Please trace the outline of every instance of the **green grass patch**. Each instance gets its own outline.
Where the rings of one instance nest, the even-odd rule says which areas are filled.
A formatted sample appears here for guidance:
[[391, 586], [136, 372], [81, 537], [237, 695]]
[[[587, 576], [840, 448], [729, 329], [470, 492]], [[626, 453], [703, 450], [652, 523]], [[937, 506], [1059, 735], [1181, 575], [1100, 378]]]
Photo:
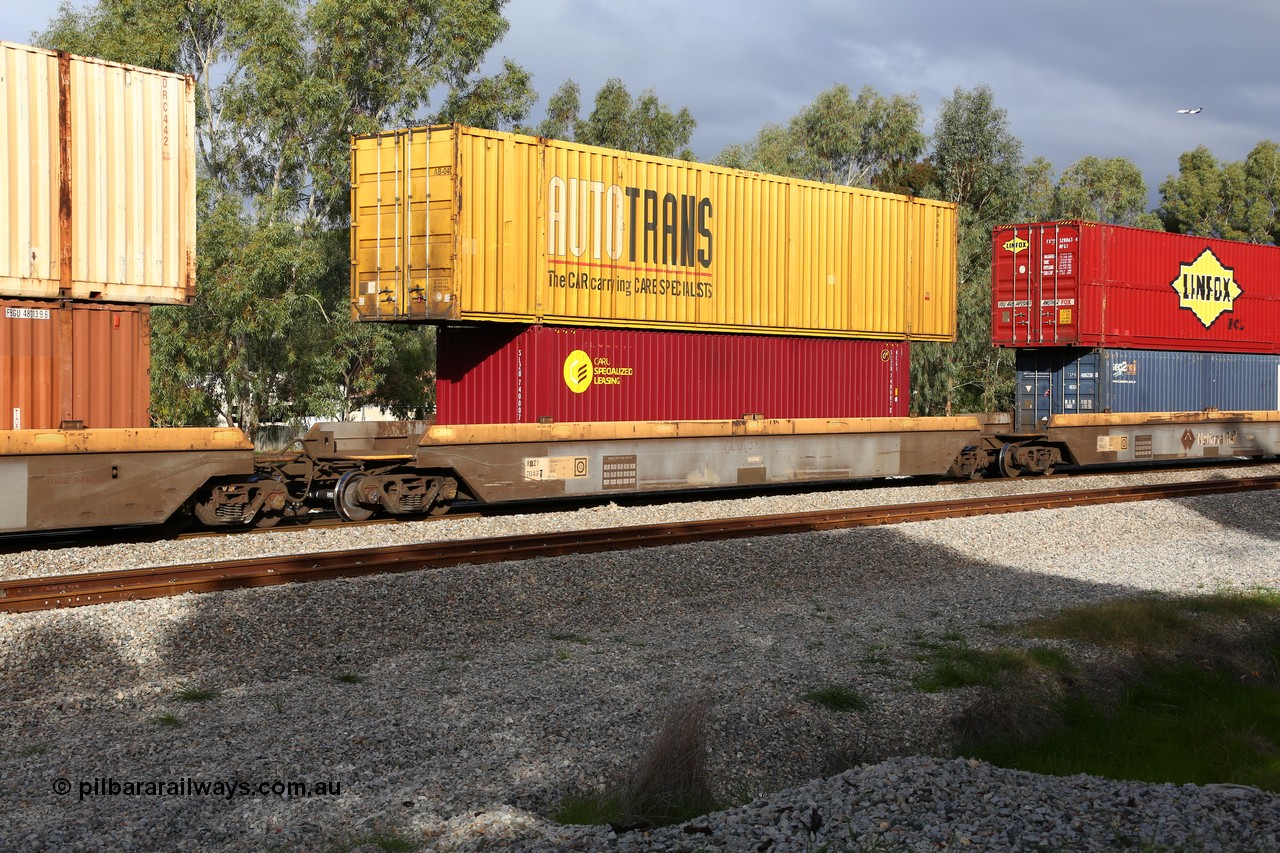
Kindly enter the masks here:
[[358, 684], [362, 683], [364, 679], [358, 674], [351, 672], [343, 672], [334, 676], [334, 680], [346, 684]]
[[185, 687], [176, 692], [175, 696], [179, 701], [188, 702], [202, 702], [209, 701], [216, 698], [220, 695], [219, 691], [211, 689], [194, 687]]
[[[1219, 592], [1182, 599], [1147, 596], [1070, 609], [1022, 627], [1023, 636], [1060, 639], [1107, 649], [1106, 663], [1078, 673], [1060, 651], [1008, 652], [1026, 658], [1026, 666], [1005, 666], [994, 684], [1001, 688], [980, 700], [957, 722], [963, 753], [1003, 766], [1056, 775], [1085, 773], [1120, 779], [1181, 784], [1235, 783], [1280, 792], [1280, 595], [1271, 590]], [[991, 674], [991, 665], [975, 666], [969, 651], [951, 649], [941, 654], [939, 664]], [[999, 652], [982, 654], [1004, 659]]]
[[1082, 641], [1098, 646], [1128, 650], [1137, 653], [1152, 653], [1186, 648], [1198, 641], [1205, 628], [1231, 621], [1242, 622], [1263, 620], [1280, 613], [1280, 591], [1256, 590], [1248, 592], [1226, 591], [1183, 598], [1166, 598], [1153, 595], [1072, 608], [1027, 623], [1020, 629], [1024, 636]]
[[172, 713], [166, 713], [154, 717], [153, 721], [161, 725], [169, 727], [179, 727], [184, 725], [184, 721], [179, 717]]
[[[1202, 784], [1227, 781], [1280, 792], [1280, 685], [1242, 682], [1235, 673], [1216, 668], [1205, 669], [1192, 660], [1150, 669], [1138, 683], [1128, 686], [1117, 705], [1087, 697], [1072, 697], [1061, 701], [1064, 724], [1061, 729], [1023, 743], [994, 740], [972, 745], [965, 752], [1000, 765], [1055, 775], [1085, 773], [1119, 779]], [[1280, 643], [1272, 651], [1280, 653]]]
[[830, 685], [804, 694], [799, 698], [837, 712], [851, 712], [867, 710], [867, 703], [857, 692], [850, 687], [842, 685]]
[[973, 686], [994, 688], [1003, 684], [1012, 676], [1044, 672], [1066, 672], [1070, 666], [1067, 656], [1058, 650], [1039, 648], [1028, 650], [1002, 648], [993, 650], [974, 649], [962, 642], [922, 644], [916, 659], [929, 664], [928, 671], [914, 680], [915, 686], [924, 692], [936, 692]]

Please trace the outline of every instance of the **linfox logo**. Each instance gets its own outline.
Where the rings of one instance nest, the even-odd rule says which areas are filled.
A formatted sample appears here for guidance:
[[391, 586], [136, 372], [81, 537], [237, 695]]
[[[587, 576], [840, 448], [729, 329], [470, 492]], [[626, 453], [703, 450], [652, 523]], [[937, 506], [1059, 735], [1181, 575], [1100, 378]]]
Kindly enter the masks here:
[[588, 261], [610, 260], [638, 264], [709, 268], [713, 258], [713, 205], [709, 198], [683, 194], [679, 195], [631, 186], [607, 185], [603, 182], [553, 176], [548, 183], [547, 251], [549, 255]]
[[1016, 254], [1029, 248], [1030, 244], [1026, 239], [1014, 237], [1005, 242], [1002, 246], [1005, 250], [1011, 253]]
[[1224, 313], [1233, 311], [1234, 301], [1244, 292], [1234, 278], [1234, 269], [1225, 267], [1210, 248], [1206, 248], [1191, 264], [1181, 264], [1179, 276], [1171, 282], [1171, 286], [1178, 295], [1180, 308], [1192, 311], [1207, 330]]

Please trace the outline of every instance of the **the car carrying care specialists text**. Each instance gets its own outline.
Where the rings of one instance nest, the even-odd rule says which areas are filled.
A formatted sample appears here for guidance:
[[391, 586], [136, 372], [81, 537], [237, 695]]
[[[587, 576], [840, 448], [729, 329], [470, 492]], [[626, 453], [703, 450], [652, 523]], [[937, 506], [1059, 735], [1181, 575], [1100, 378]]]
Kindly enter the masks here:
[[[651, 189], [555, 176], [548, 181], [547, 214], [547, 250], [552, 266], [548, 273], [550, 287], [556, 288], [675, 298], [710, 299], [715, 296], [709, 270], [713, 257], [713, 205], [709, 198], [685, 194], [659, 193]], [[563, 269], [564, 264], [587, 269]], [[623, 271], [630, 273], [627, 278], [616, 274]]]

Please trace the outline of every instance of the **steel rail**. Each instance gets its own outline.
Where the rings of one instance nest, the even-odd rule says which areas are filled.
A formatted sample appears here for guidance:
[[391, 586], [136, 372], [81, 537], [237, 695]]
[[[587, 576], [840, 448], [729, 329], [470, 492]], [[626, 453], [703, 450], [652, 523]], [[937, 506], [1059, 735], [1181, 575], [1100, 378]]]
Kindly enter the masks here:
[[624, 550], [768, 535], [793, 534], [856, 527], [1111, 503], [1180, 498], [1280, 488], [1280, 476], [1002, 496], [869, 507], [826, 510], [756, 517], [708, 520], [416, 544], [341, 551], [0, 581], [0, 611], [16, 613], [287, 583], [574, 554]]

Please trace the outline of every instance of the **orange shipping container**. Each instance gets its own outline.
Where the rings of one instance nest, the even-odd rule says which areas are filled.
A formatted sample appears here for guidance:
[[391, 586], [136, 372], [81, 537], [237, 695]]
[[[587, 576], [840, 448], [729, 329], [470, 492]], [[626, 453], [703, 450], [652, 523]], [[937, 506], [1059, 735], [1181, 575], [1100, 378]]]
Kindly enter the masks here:
[[188, 77], [0, 41], [0, 296], [114, 301], [124, 303], [179, 304], [191, 302], [195, 288], [195, 190], [194, 81]]
[[149, 307], [32, 300], [0, 300], [0, 424], [5, 429], [56, 429], [65, 421], [80, 421], [85, 428], [141, 428], [149, 426], [150, 311]]
[[956, 320], [956, 208], [952, 204], [454, 125], [393, 131], [352, 140], [352, 310], [357, 319], [397, 321], [489, 321], [890, 339], [953, 340]]

